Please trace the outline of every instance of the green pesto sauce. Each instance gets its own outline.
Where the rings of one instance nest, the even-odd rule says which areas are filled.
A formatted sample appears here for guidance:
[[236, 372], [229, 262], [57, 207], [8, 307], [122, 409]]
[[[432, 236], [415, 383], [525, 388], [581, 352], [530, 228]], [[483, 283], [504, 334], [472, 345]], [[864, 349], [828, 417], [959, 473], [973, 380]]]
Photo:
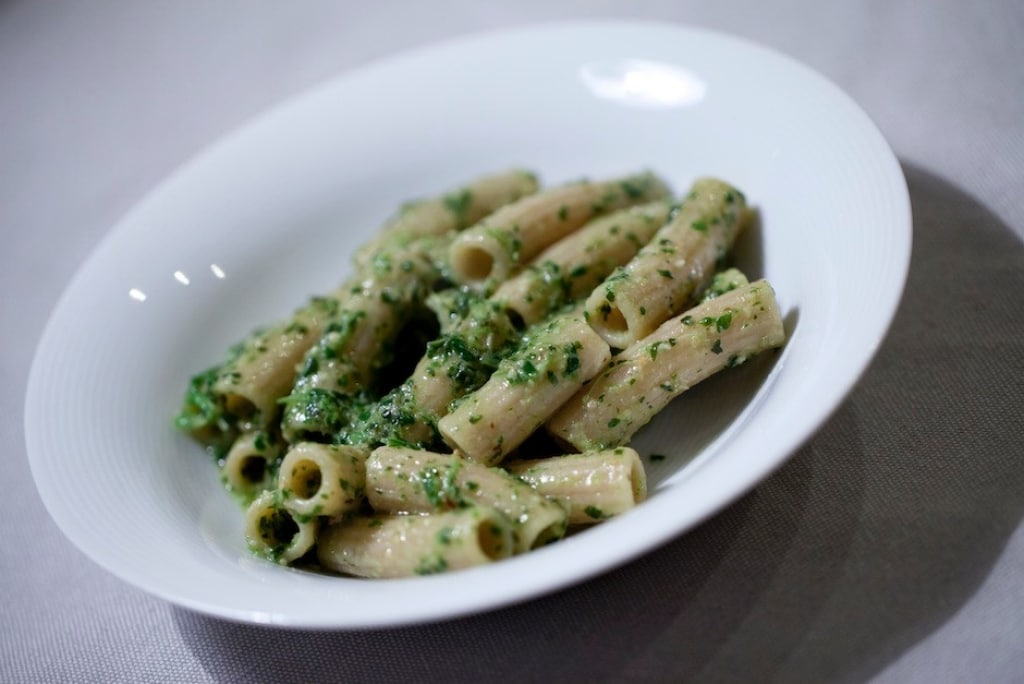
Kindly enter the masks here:
[[468, 189], [464, 189], [450, 194], [443, 197], [442, 201], [445, 208], [453, 214], [456, 220], [456, 224], [457, 228], [463, 228], [467, 226], [470, 220], [469, 214], [473, 201], [473, 193]]
[[440, 469], [436, 468], [427, 468], [419, 473], [419, 478], [425, 494], [432, 505], [438, 508], [452, 509], [465, 507], [470, 505], [463, 497], [457, 482], [458, 473], [461, 466], [457, 460], [452, 467]]
[[351, 403], [345, 396], [332, 390], [320, 388], [311, 388], [294, 392], [280, 401], [285, 406], [282, 421], [285, 431], [294, 437], [299, 436], [314, 438], [318, 441], [330, 441], [330, 436], [341, 430], [350, 418]]
[[448, 563], [446, 559], [438, 553], [431, 553], [422, 557], [414, 569], [414, 573], [418, 575], [427, 575], [436, 574], [444, 572], [448, 569]]

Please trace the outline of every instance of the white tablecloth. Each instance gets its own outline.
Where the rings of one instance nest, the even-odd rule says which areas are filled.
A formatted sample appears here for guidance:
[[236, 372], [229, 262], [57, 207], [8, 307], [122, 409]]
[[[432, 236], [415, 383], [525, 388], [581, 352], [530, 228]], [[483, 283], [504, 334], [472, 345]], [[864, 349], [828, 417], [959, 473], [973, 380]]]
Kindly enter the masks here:
[[[4, 492], [0, 522], [0, 682], [412, 681], [757, 681], [1024, 682], [1024, 262], [1024, 6], [1017, 1], [895, 0], [890, 2], [519, 0], [515, 2], [247, 2], [224, 0], [138, 2], [0, 1], [0, 437]], [[120, 216], [171, 171], [225, 132], [286, 97], [376, 58], [457, 35], [550, 20], [597, 17], [662, 19], [721, 29], [781, 49], [833, 79], [874, 118], [904, 164], [914, 211], [914, 254], [907, 289], [896, 323], [868, 373], [835, 416], [789, 463], [748, 496], [687, 535], [621, 569], [537, 601], [451, 622], [375, 632], [292, 632], [232, 624], [178, 609], [120, 582], [80, 555], [49, 520], [32, 483], [24, 448], [22, 405], [31, 357], [49, 312], [77, 267]]]

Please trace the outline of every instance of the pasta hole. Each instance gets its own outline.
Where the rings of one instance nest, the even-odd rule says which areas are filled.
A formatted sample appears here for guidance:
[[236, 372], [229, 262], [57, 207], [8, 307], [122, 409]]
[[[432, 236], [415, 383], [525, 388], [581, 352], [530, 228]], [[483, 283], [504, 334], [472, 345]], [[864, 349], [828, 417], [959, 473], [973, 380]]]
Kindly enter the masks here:
[[267, 546], [272, 548], [289, 546], [299, 532], [299, 526], [288, 512], [278, 508], [268, 508], [259, 519], [259, 532], [261, 539]]
[[462, 250], [461, 256], [459, 261], [461, 274], [466, 278], [470, 280], [481, 281], [487, 279], [491, 274], [494, 268], [494, 257], [490, 252], [480, 246], [472, 245], [466, 245]]
[[508, 557], [511, 551], [511, 541], [504, 528], [492, 520], [485, 519], [478, 522], [476, 530], [479, 547], [484, 554], [491, 560], [498, 560]]
[[298, 499], [309, 499], [316, 495], [322, 485], [322, 475], [319, 465], [310, 459], [303, 459], [292, 464], [288, 477], [287, 488], [292, 491]]
[[253, 454], [245, 457], [239, 469], [241, 475], [245, 482], [252, 484], [262, 483], [266, 475], [267, 467], [266, 459], [259, 455]]
[[511, 324], [515, 330], [522, 331], [526, 329], [526, 323], [524, 318], [520, 312], [512, 308], [507, 308], [506, 313]]
[[255, 405], [248, 399], [238, 394], [230, 393], [225, 396], [225, 408], [227, 413], [242, 419], [250, 418], [256, 414], [257, 410]]
[[628, 324], [621, 310], [617, 306], [612, 306], [603, 320], [603, 324], [608, 331], [613, 333], [622, 334], [628, 332]]

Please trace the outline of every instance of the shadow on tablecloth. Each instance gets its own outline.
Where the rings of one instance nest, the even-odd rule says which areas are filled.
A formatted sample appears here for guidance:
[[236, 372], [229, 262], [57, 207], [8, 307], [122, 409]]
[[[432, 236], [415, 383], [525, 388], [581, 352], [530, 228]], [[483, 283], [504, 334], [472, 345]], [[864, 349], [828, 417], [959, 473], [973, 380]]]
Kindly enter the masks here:
[[1019, 462], [1024, 430], [1024, 324], [1019, 303], [1024, 287], [1024, 250], [1014, 235], [987, 209], [947, 182], [913, 166], [904, 165], [914, 209], [914, 253], [905, 297], [886, 341], [864, 379], [827, 425], [777, 473], [724, 512], [658, 551], [576, 587], [500, 611], [434, 625], [351, 633], [298, 632], [237, 625], [172, 608], [182, 639], [211, 675], [219, 681], [769, 681], [856, 681], [871, 676], [944, 623], [976, 591], [1024, 515], [1024, 470]]

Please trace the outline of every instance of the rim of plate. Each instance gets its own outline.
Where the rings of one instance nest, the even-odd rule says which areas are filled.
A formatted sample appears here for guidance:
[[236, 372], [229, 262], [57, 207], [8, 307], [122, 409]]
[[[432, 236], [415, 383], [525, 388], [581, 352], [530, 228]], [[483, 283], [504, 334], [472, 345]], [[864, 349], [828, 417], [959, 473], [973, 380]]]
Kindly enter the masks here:
[[[212, 616], [248, 623], [265, 623], [298, 628], [354, 629], [399, 626], [451, 618], [516, 603], [578, 583], [628, 562], [696, 526], [737, 499], [783, 463], [827, 421], [869, 365], [890, 326], [902, 296], [909, 268], [912, 233], [910, 200], [898, 160], [871, 119], [847, 94], [814, 70], [779, 51], [736, 36], [704, 28], [660, 22], [603, 20], [558, 22], [467, 35], [407, 50], [349, 70], [280, 101], [211, 142], [152, 188], [102, 238], [65, 287], [46, 324], [33, 359], [26, 393], [24, 430], [28, 457], [36, 487], [49, 513], [66, 537], [93, 561], [122, 580], [170, 602]], [[860, 131], [873, 139], [879, 161], [888, 176], [893, 225], [903, 227], [890, 244], [895, 267], [888, 299], [877, 303], [871, 344], [847, 362], [839, 381], [819, 391], [817, 410], [795, 429], [779, 439], [770, 458], [760, 458], [739, 476], [720, 473], [703, 462], [691, 465], [701, 469], [706, 492], [691, 492], [688, 500], [680, 502], [682, 489], [677, 483], [641, 505], [642, 515], [628, 515], [605, 522], [599, 535], [594, 530], [484, 569], [406, 580], [369, 585], [364, 581], [312, 576], [288, 584], [304, 596], [310, 587], [327, 592], [292, 610], [262, 611], [218, 603], [215, 599], [186, 594], [113, 561], [94, 540], [80, 535], [74, 513], [59, 502], [52, 480], [56, 466], [52, 451], [58, 438], [42, 428], [48, 405], [44, 374], [49, 359], [60, 350], [60, 329], [76, 287], [117, 236], [129, 229], [135, 217], [145, 212], [151, 201], [194, 170], [210, 164], [260, 128], [305, 107], [325, 91], [343, 89], [351, 79], [371, 77], [418, 60], [440, 59], [453, 54], [474, 52], [498, 40], [513, 43], [545, 34], [574, 34], [601, 32], [635, 40], [654, 33], [679, 38], [698, 36], [724, 43], [746, 56], [763, 58], [782, 68], [799, 71], [802, 78], [844, 107], [861, 124]], [[339, 615], [335, 610], [351, 598], [349, 588], [331, 592], [326, 582], [340, 582], [358, 592], [385, 593], [394, 598], [370, 611], [364, 608], [354, 615]], [[547, 562], [541, 577], [524, 572], [534, 565], [565, 556], [566, 551], [594, 561], [585, 567]], [[729, 436], [729, 448], [757, 447], [757, 437], [748, 430]], [[411, 600], [454, 585], [460, 590], [447, 592], [442, 600]], [[601, 552], [608, 536], [616, 535], [623, 544], [613, 553]], [[766, 407], [748, 405], [733, 422], [742, 423], [747, 415]], [[643, 523], [654, 518], [669, 522], [651, 528]], [[765, 385], [780, 371], [775, 367]], [[284, 570], [282, 577], [298, 574]]]

